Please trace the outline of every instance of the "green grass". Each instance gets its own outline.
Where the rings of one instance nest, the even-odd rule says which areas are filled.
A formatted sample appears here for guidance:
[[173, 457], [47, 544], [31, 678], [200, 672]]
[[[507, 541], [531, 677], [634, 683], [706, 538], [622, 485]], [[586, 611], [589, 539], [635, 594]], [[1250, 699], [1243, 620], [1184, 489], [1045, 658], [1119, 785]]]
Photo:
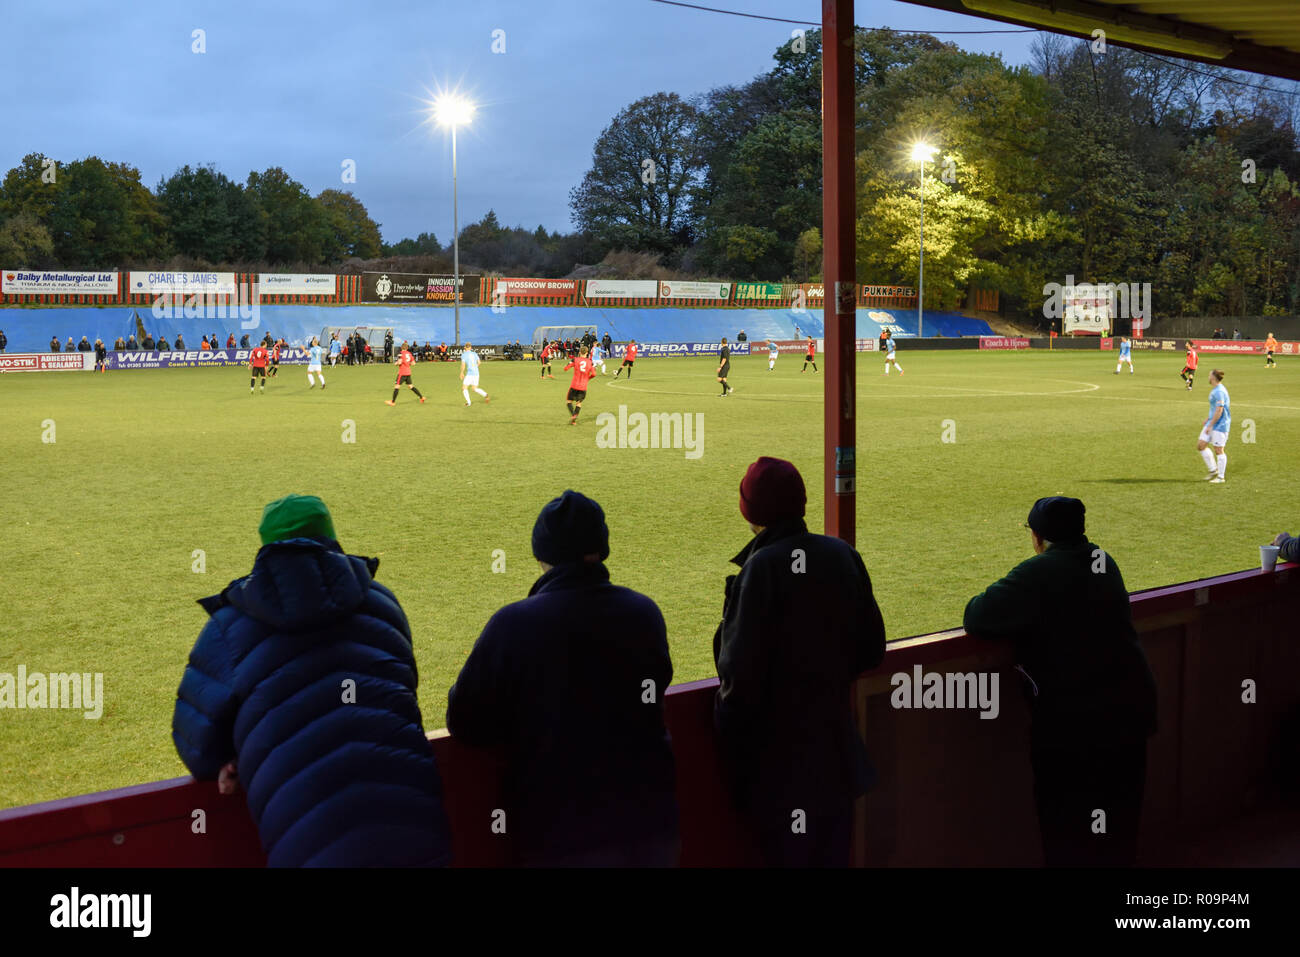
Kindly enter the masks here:
[[[99, 722], [61, 711], [0, 710], [0, 807], [182, 775], [169, 730], [175, 688], [205, 615], [195, 602], [251, 568], [262, 505], [290, 491], [318, 493], [330, 506], [345, 549], [382, 558], [378, 575], [401, 599], [413, 626], [426, 727], [442, 727], [447, 690], [490, 613], [525, 594], [539, 572], [528, 547], [535, 514], [546, 500], [571, 486], [602, 502], [611, 530], [612, 580], [650, 594], [665, 612], [678, 682], [712, 675], [711, 637], [720, 613], [723, 579], [750, 532], [737, 510], [738, 484], [747, 464], [762, 453], [792, 459], [809, 479], [809, 524], [822, 525], [822, 375], [799, 374], [800, 357], [784, 356], [770, 375], [764, 357], [733, 362], [734, 396], [718, 399], [710, 359], [644, 359], [630, 382], [596, 381], [578, 427], [570, 428], [564, 405], [567, 374], [542, 383], [533, 364], [485, 363], [483, 383], [494, 401], [464, 408], [452, 364], [415, 367], [425, 406], [404, 390], [395, 409], [387, 407], [392, 367], [331, 370], [328, 391], [307, 390], [302, 367], [285, 368], [265, 395], [250, 396], [240, 369], [0, 376], [0, 597], [0, 672], [103, 672], [107, 704]], [[1064, 492], [1086, 501], [1090, 535], [1116, 558], [1133, 590], [1251, 567], [1279, 525], [1300, 525], [1300, 362], [1265, 371], [1262, 358], [1205, 357], [1195, 392], [1182, 390], [1180, 356], [1137, 356], [1138, 375], [1113, 376], [1113, 356], [1089, 352], [997, 354], [902, 351], [906, 377], [883, 377], [878, 356], [859, 357], [858, 539], [892, 638], [958, 626], [966, 599], [1030, 553], [1022, 521], [1035, 497]], [[704, 412], [704, 455], [689, 461], [682, 450], [599, 449], [595, 417], [622, 404], [631, 411]], [[1208, 486], [1193, 444], [1206, 411], [1209, 367], [1225, 368], [1235, 413], [1226, 486]], [[505, 573], [492, 573], [494, 549], [506, 552]], [[54, 420], [56, 442], [42, 443], [43, 421]], [[192, 571], [195, 549], [206, 552], [206, 573]], [[355, 421], [355, 443], [343, 443], [344, 420]], [[942, 442], [946, 419], [955, 427], [955, 442]], [[1252, 421], [1256, 442], [1242, 442]]]

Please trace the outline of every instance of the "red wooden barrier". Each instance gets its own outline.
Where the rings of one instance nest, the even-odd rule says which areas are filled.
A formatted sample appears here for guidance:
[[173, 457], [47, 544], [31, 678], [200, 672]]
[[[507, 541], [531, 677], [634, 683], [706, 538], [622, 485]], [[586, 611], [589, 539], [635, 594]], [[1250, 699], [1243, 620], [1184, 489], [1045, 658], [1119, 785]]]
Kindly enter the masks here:
[[[1023, 708], [1011, 677], [1008, 649], [954, 631], [891, 642], [882, 667], [860, 679], [854, 693], [860, 726], [881, 778], [878, 787], [859, 804], [854, 860], [873, 865], [1036, 864], [1039, 859], [1029, 780]], [[1242, 818], [1267, 805], [1276, 755], [1272, 749], [1281, 718], [1300, 706], [1300, 645], [1294, 628], [1300, 608], [1300, 566], [1281, 565], [1274, 574], [1249, 571], [1137, 593], [1132, 598], [1133, 614], [1160, 686], [1160, 733], [1151, 743], [1143, 842], [1146, 860], [1159, 863], [1172, 844], [1226, 821]], [[214, 784], [180, 778], [0, 811], [0, 866], [172, 867], [262, 866], [265, 861], [242, 795], [222, 797]], [[670, 687], [664, 705], [677, 763], [683, 866], [724, 866], [754, 862], [719, 776], [711, 729], [716, 678]], [[442, 776], [453, 839], [453, 862], [460, 866], [501, 866], [511, 859], [507, 839], [490, 831], [492, 810], [501, 806], [501, 765], [489, 754], [463, 746], [440, 730], [430, 735]], [[1004, 671], [1003, 720], [982, 722], [974, 712], [911, 712], [905, 721], [889, 708], [889, 674], [910, 671], [915, 664], [932, 671], [990, 669]], [[1238, 692], [1241, 678], [1253, 675], [1267, 692], [1256, 705], [1242, 706]]]

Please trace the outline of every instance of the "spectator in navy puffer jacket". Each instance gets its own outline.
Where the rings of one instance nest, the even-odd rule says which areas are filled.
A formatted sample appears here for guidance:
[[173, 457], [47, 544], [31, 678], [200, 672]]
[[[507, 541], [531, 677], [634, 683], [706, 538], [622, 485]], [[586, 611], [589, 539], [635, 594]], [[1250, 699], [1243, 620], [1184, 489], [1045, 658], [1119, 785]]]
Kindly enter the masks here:
[[292, 495], [267, 505], [259, 531], [263, 542], [251, 572], [200, 603], [212, 616], [191, 652], [174, 711], [173, 738], [180, 757], [198, 780], [219, 779], [223, 793], [233, 793], [240, 777], [247, 785], [249, 806], [271, 866], [440, 866], [449, 862], [450, 846], [439, 775], [416, 699], [417, 676], [408, 622], [394, 594], [372, 579], [379, 560], [342, 553], [327, 508], [317, 497]]
[[453, 737], [472, 745], [497, 749], [506, 758], [507, 832], [514, 837], [518, 862], [527, 866], [674, 866], [678, 859], [678, 828], [674, 760], [664, 720], [663, 700], [673, 672], [662, 614], [651, 598], [611, 583], [603, 560], [609, 556], [609, 534], [601, 506], [577, 492], [569, 491], [544, 506], [532, 532], [532, 549], [543, 571], [526, 598], [500, 609], [488, 622], [448, 696], [447, 726]]

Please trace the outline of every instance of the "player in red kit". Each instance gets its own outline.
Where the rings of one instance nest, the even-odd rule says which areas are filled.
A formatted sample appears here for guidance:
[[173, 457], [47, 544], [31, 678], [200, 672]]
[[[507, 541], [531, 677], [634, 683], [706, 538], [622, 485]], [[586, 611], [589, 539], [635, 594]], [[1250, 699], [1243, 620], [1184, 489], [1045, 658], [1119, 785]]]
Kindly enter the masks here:
[[425, 403], [425, 398], [413, 384], [410, 372], [414, 358], [404, 340], [398, 358], [398, 372], [391, 399], [384, 402], [393, 407], [401, 386], [405, 385], [415, 393], [421, 403]]
[[249, 363], [250, 373], [250, 394], [253, 393], [257, 379], [261, 379], [261, 390], [264, 395], [268, 360], [268, 350], [260, 344], [251, 351]]
[[571, 414], [571, 425], [575, 425], [584, 399], [586, 395], [589, 380], [594, 372], [594, 364], [589, 357], [589, 349], [585, 347], [581, 351], [581, 356], [571, 358], [564, 368], [565, 370], [574, 369], [573, 376], [567, 396], [568, 408]]
[[631, 339], [626, 348], [623, 363], [616, 372], [614, 378], [617, 379], [625, 368], [628, 372], [628, 378], [631, 378], [633, 364], [637, 354], [637, 348], [636, 339]]
[[548, 343], [543, 348], [540, 355], [540, 361], [542, 365], [541, 374], [542, 379], [555, 377], [551, 373], [551, 363], [554, 344]]
[[1186, 357], [1184, 369], [1180, 372], [1180, 376], [1187, 384], [1187, 391], [1192, 389], [1199, 358], [1192, 342], [1188, 341], [1186, 344]]
[[271, 364], [269, 372], [269, 377], [277, 377], [281, 348], [283, 341], [282, 339], [277, 339], [271, 349], [270, 354], [270, 358]]

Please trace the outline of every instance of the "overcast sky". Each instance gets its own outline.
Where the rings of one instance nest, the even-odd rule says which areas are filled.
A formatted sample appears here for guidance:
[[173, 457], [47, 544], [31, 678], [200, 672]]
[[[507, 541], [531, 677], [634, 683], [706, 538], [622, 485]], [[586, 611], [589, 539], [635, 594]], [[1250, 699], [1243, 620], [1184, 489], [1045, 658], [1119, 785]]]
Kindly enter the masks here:
[[[452, 234], [450, 140], [441, 130], [421, 124], [425, 91], [458, 86], [481, 106], [473, 124], [458, 137], [461, 226], [494, 209], [505, 225], [571, 230], [568, 195], [589, 167], [594, 140], [619, 110], [641, 97], [663, 90], [690, 96], [724, 84], [740, 84], [771, 68], [773, 52], [797, 26], [681, 8], [646, 0], [430, 0], [351, 2], [137, 0], [113, 5], [72, 1], [6, 4], [0, 85], [7, 92], [0, 156], [5, 171], [34, 151], [65, 162], [91, 155], [135, 165], [150, 188], [183, 165], [211, 164], [242, 183], [252, 171], [280, 165], [314, 194], [329, 187], [350, 189], [363, 201], [388, 242], [430, 230], [445, 244]], [[1009, 30], [1007, 24], [939, 12], [893, 0], [857, 0], [858, 25], [941, 31]], [[819, 0], [702, 0], [702, 5], [799, 20], [818, 20]], [[999, 53], [1008, 64], [1027, 63], [1033, 32], [942, 37], [972, 51]], [[356, 183], [341, 182], [343, 161], [355, 160]], [[496, 30], [504, 31], [505, 53], [492, 52]], [[207, 52], [193, 53], [198, 29]]]

